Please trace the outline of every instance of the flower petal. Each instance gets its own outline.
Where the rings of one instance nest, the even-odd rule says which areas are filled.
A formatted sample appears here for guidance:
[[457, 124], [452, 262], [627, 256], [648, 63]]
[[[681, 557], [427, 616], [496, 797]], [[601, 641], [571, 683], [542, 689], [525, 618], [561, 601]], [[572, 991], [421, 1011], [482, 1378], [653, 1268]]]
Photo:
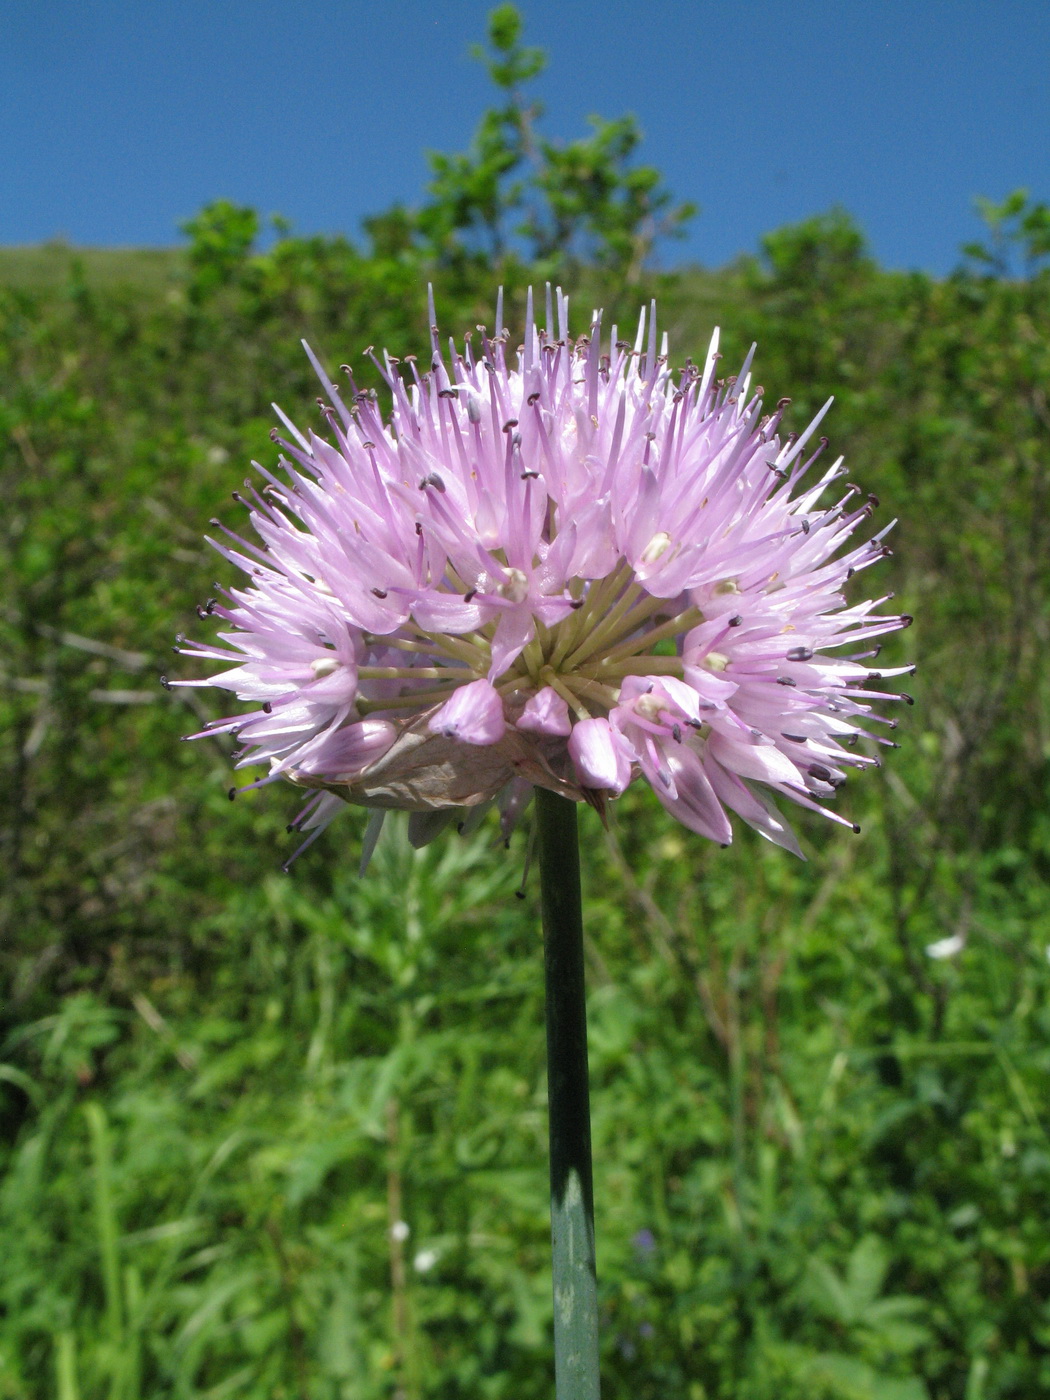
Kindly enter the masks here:
[[482, 679], [458, 688], [449, 700], [437, 710], [427, 723], [430, 732], [478, 746], [494, 745], [502, 738], [506, 728], [501, 697], [489, 681]]
[[722, 845], [729, 845], [732, 840], [732, 827], [697, 755], [684, 745], [664, 744], [663, 758], [674, 785], [669, 792], [660, 781], [650, 781], [654, 792], [666, 810], [693, 831]]
[[561, 736], [569, 736], [572, 727], [567, 702], [553, 687], [545, 687], [529, 698], [520, 717], [516, 722], [516, 728], [526, 731]]
[[633, 750], [628, 741], [603, 718], [590, 718], [576, 723], [569, 739], [568, 749], [581, 784], [586, 787], [609, 791], [619, 795], [630, 783]]

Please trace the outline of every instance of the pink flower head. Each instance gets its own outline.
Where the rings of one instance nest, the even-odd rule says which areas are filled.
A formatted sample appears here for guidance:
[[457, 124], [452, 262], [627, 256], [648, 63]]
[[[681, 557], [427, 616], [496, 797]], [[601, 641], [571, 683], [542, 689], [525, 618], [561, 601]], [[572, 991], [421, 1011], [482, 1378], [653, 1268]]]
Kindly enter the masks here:
[[599, 807], [639, 777], [686, 827], [723, 844], [732, 840], [727, 808], [777, 844], [799, 850], [770, 793], [852, 824], [826, 807], [848, 770], [878, 762], [852, 746], [880, 719], [871, 704], [903, 698], [867, 684], [910, 668], [877, 672], [865, 665], [873, 638], [908, 625], [909, 617], [878, 614], [880, 600], [846, 604], [844, 582], [885, 555], [884, 536], [849, 542], [871, 511], [842, 480], [841, 460], [817, 469], [827, 440], [814, 438], [828, 405], [801, 434], [780, 437], [785, 400], [769, 415], [751, 386], [751, 353], [738, 376], [716, 381], [717, 331], [704, 365], [675, 370], [644, 311], [633, 347], [594, 318], [587, 335], [569, 338], [567, 297], [548, 292], [544, 330], [536, 325], [530, 292], [523, 343], [512, 353], [498, 307], [495, 331], [443, 355], [434, 325], [429, 366], [382, 361], [393, 409], [385, 420], [374, 395], [350, 385], [346, 399], [307, 350], [324, 387], [327, 437], [300, 433], [282, 413], [282, 478], [257, 465], [264, 484], [247, 502], [257, 543], [231, 533], [217, 547], [248, 579], [208, 607], [226, 624], [218, 644], [182, 648], [228, 667], [209, 679], [175, 684], [223, 686], [256, 708], [205, 726], [239, 736], [241, 765], [268, 764], [270, 773], [318, 790], [296, 823], [316, 834], [344, 801], [413, 811], [413, 839], [426, 840], [454, 810], [499, 802], [507, 828], [536, 784]]

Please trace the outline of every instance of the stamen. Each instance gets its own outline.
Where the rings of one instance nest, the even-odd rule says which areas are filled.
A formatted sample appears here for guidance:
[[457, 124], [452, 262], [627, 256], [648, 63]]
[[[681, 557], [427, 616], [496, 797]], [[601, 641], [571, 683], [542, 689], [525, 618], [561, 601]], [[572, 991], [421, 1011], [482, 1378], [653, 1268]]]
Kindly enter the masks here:
[[566, 702], [580, 720], [587, 719], [591, 717], [589, 712], [563, 678], [556, 674], [550, 666], [544, 666], [540, 673], [540, 679], [543, 683], [552, 687]]
[[[462, 679], [447, 667], [425, 667], [364, 666], [359, 668], [358, 674], [361, 679], [383, 680], [390, 679], [452, 679], [458, 681]], [[468, 678], [476, 679], [472, 671]]]

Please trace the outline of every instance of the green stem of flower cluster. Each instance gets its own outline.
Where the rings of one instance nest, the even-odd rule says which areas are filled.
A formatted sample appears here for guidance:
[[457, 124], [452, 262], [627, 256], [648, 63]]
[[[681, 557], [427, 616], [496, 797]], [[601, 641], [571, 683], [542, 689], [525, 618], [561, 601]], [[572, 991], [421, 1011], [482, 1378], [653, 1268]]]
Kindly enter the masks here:
[[535, 791], [545, 962], [556, 1400], [599, 1400], [598, 1312], [595, 1256], [581, 889], [576, 804], [540, 787]]

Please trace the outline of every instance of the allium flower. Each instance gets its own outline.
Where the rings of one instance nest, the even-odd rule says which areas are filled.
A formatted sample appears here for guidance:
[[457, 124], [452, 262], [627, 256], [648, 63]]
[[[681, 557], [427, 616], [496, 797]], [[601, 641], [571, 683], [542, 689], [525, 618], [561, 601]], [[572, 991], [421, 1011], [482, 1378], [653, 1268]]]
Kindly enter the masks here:
[[876, 613], [883, 599], [846, 605], [844, 581], [885, 555], [885, 531], [838, 554], [872, 509], [851, 484], [839, 492], [841, 458], [809, 482], [827, 439], [810, 448], [828, 404], [802, 434], [779, 435], [787, 399], [765, 415], [748, 356], [738, 376], [719, 381], [716, 331], [705, 364], [676, 371], [644, 310], [633, 347], [613, 331], [603, 346], [598, 312], [585, 336], [569, 338], [567, 298], [557, 293], [557, 332], [548, 289], [545, 331], [536, 326], [530, 293], [523, 345], [511, 352], [498, 306], [495, 329], [442, 356], [435, 324], [428, 368], [386, 357], [380, 366], [394, 403], [387, 422], [372, 391], [340, 393], [307, 347], [323, 388], [329, 438], [300, 433], [281, 411], [284, 481], [255, 463], [265, 484], [247, 500], [258, 544], [227, 531], [216, 548], [245, 572], [249, 582], [206, 607], [228, 624], [217, 645], [188, 645], [182, 650], [229, 666], [211, 678], [178, 684], [223, 686], [256, 708], [209, 724], [203, 733], [234, 732], [241, 743], [238, 765], [269, 764], [269, 774], [317, 791], [293, 825], [317, 834], [344, 802], [410, 810], [413, 841], [427, 841], [455, 812], [499, 801], [508, 831], [537, 784], [599, 808], [640, 777], [681, 823], [717, 843], [731, 842], [728, 808], [773, 842], [800, 853], [769, 792], [851, 824], [822, 806], [853, 769], [878, 762], [852, 746], [878, 720], [869, 703], [901, 698], [865, 684], [902, 671], [870, 670], [871, 640], [911, 621]]

